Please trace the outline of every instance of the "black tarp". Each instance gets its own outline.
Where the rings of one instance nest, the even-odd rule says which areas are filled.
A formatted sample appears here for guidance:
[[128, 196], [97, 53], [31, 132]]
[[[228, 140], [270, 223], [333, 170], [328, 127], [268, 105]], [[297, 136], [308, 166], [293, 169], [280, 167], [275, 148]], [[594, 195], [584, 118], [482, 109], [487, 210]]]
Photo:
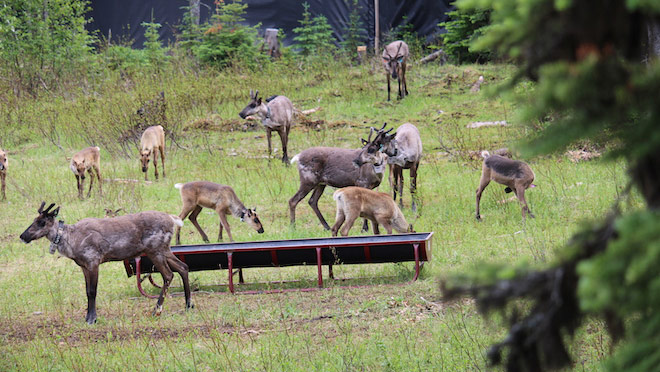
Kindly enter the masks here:
[[[88, 27], [92, 30], [98, 30], [106, 39], [111, 31], [113, 41], [121, 40], [132, 41], [134, 47], [142, 47], [144, 40], [144, 28], [140, 23], [153, 21], [162, 25], [160, 32], [161, 38], [167, 42], [173, 41], [175, 26], [180, 24], [184, 12], [182, 8], [189, 4], [189, 0], [91, 0], [91, 13], [92, 21]], [[381, 39], [390, 30], [407, 22], [413, 25], [413, 29], [419, 36], [430, 38], [443, 31], [437, 24], [446, 20], [446, 12], [451, 8], [449, 0], [379, 0]], [[248, 5], [245, 24], [254, 25], [261, 23], [261, 30], [270, 27], [281, 29], [287, 35], [283, 43], [287, 45], [293, 43], [293, 28], [298, 27], [303, 11], [303, 1], [289, 0], [245, 0], [244, 3]], [[341, 41], [349, 18], [352, 0], [307, 0], [312, 16], [323, 15], [327, 18], [337, 40]], [[373, 46], [374, 34], [374, 0], [358, 0], [363, 27], [368, 35], [369, 44]], [[201, 0], [201, 14], [202, 22], [209, 19], [215, 8], [213, 0]]]

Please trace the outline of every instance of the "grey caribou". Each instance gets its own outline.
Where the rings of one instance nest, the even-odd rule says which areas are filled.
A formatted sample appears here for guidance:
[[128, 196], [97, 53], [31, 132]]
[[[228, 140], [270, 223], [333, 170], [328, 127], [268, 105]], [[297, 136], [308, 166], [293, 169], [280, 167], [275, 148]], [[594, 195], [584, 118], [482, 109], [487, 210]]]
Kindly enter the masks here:
[[20, 235], [20, 239], [25, 243], [45, 237], [51, 242], [50, 253], [54, 254], [56, 250], [62, 255], [75, 261], [82, 269], [85, 279], [88, 304], [87, 309], [86, 322], [92, 324], [97, 321], [96, 300], [99, 264], [110, 261], [121, 261], [145, 254], [152, 262], [163, 278], [162, 289], [153, 314], [160, 315], [167, 290], [173, 278], [173, 271], [178, 272], [183, 280], [186, 308], [192, 308], [191, 296], [188, 275], [188, 266], [175, 257], [170, 248], [170, 243], [175, 227], [183, 224], [179, 217], [156, 211], [148, 211], [107, 219], [85, 218], [73, 225], [66, 225], [62, 220], [55, 222], [60, 206], [53, 210], [54, 203], [44, 209], [45, 202], [42, 202], [38, 210], [38, 215], [27, 229]]

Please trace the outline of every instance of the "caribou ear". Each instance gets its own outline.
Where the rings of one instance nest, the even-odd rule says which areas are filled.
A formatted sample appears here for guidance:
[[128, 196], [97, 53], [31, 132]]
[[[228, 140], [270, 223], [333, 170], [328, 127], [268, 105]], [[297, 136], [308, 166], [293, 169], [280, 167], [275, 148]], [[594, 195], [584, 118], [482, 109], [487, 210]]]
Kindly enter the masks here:
[[367, 140], [363, 139], [361, 139], [361, 143], [364, 145], [367, 145], [369, 142]]
[[257, 207], [256, 206], [252, 208], [252, 211], [256, 213], [257, 209]]
[[51, 216], [54, 217], [56, 217], [58, 214], [60, 209], [59, 205], [52, 213], [51, 211]]

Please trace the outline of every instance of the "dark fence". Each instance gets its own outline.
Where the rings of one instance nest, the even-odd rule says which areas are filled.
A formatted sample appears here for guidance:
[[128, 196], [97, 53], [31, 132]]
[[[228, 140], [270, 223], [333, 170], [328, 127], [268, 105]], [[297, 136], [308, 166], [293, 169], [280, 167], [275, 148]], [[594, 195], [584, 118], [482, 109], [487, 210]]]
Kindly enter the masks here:
[[[189, 0], [92, 0], [90, 16], [94, 19], [87, 27], [91, 30], [98, 30], [106, 39], [110, 33], [114, 42], [120, 39], [132, 41], [134, 47], [142, 48], [144, 40], [144, 28], [140, 23], [153, 21], [161, 24], [160, 34], [163, 39], [170, 42], [174, 41], [175, 26], [181, 23], [184, 12], [183, 8], [189, 4]], [[446, 12], [452, 8], [449, 0], [380, 0], [379, 4], [381, 39], [390, 30], [407, 23], [413, 24], [413, 29], [420, 37], [432, 38], [443, 31], [437, 24], [446, 20]], [[286, 37], [283, 41], [285, 45], [291, 44], [295, 35], [292, 30], [299, 25], [303, 10], [302, 0], [246, 0], [247, 7], [246, 23], [250, 25], [261, 24], [262, 31], [269, 27], [282, 29]], [[335, 38], [342, 42], [351, 10], [352, 0], [307, 0], [312, 16], [324, 15], [333, 29]], [[373, 46], [375, 13], [373, 0], [360, 0], [358, 4], [365, 35], [369, 45]], [[201, 0], [201, 21], [209, 20], [215, 9], [213, 0]]]

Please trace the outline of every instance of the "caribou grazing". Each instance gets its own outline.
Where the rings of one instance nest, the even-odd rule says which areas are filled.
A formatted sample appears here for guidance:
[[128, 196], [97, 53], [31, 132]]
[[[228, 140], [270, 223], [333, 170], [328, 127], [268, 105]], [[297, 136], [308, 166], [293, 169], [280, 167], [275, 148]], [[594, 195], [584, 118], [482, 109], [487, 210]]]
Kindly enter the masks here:
[[413, 232], [413, 227], [407, 223], [404, 216], [392, 198], [387, 194], [360, 187], [345, 187], [334, 192], [333, 198], [336, 202], [337, 210], [335, 223], [331, 230], [333, 236], [336, 236], [341, 227], [341, 236], [347, 236], [356, 219], [362, 217], [371, 220], [373, 225], [374, 234], [380, 234], [378, 224], [383, 225], [388, 234], [392, 234], [393, 229], [400, 233]]
[[144, 255], [150, 259], [163, 278], [162, 289], [153, 314], [160, 315], [167, 290], [173, 278], [173, 270], [179, 273], [183, 281], [185, 297], [186, 308], [192, 308], [187, 265], [174, 256], [170, 249], [170, 243], [175, 226], [183, 225], [182, 220], [176, 216], [156, 211], [149, 211], [107, 219], [85, 218], [73, 225], [67, 225], [61, 220], [56, 223], [55, 218], [58, 214], [60, 206], [51, 212], [54, 203], [44, 210], [45, 201], [38, 209], [39, 214], [28, 228], [20, 235], [20, 239], [25, 243], [45, 237], [51, 242], [50, 253], [54, 254], [56, 250], [62, 255], [71, 259], [82, 268], [85, 277], [87, 298], [88, 302], [86, 320], [90, 325], [96, 322], [96, 299], [99, 264], [110, 261], [119, 261]]
[[[341, 188], [349, 186], [358, 186], [370, 189], [377, 187], [381, 182], [383, 177], [385, 156], [373, 146], [370, 140], [361, 139], [365, 147], [358, 149], [348, 149], [328, 147], [313, 147], [303, 151], [292, 159], [292, 163], [297, 162], [300, 179], [299, 189], [289, 201], [290, 223], [295, 224], [295, 209], [298, 203], [313, 189], [313, 192], [308, 202], [325, 229], [330, 230], [329, 226], [318, 208], [318, 201], [326, 186]], [[363, 151], [367, 151], [372, 155], [367, 162], [358, 163], [358, 158]]]
[[535, 175], [529, 165], [521, 161], [514, 160], [498, 155], [492, 155], [487, 151], [482, 151], [482, 157], [484, 158], [482, 166], [482, 172], [479, 186], [476, 192], [476, 219], [480, 221], [480, 201], [482, 193], [491, 180], [506, 186], [505, 191], [508, 193], [513, 191], [521, 204], [523, 220], [528, 213], [530, 217], [535, 218], [528, 207], [524, 194], [526, 189], [532, 187], [536, 187], [532, 183], [535, 177]]
[[153, 155], [153, 160], [155, 172], [155, 179], [158, 179], [157, 152], [159, 152], [161, 156], [163, 177], [166, 177], [165, 170], [165, 136], [163, 127], [159, 125], [148, 127], [142, 134], [140, 142], [140, 150], [142, 170], [144, 174], [146, 182], [147, 178], [148, 165], [150, 160], [150, 156]]
[[7, 153], [1, 149], [0, 150], [0, 190], [2, 194], [2, 199], [6, 201], [6, 195], [5, 191], [6, 187], [6, 177], [8, 166], [8, 160]]
[[406, 71], [406, 62], [409, 55], [409, 47], [404, 41], [398, 40], [387, 45], [384, 49], [382, 55], [384, 67], [386, 72], [388, 93], [388, 101], [390, 101], [390, 77], [398, 80], [398, 98], [401, 99], [408, 95], [407, 86], [405, 75]]
[[410, 175], [410, 190], [412, 198], [412, 209], [415, 213], [417, 209], [416, 191], [417, 181], [417, 174], [422, 154], [422, 145], [420, 133], [416, 126], [410, 123], [403, 123], [394, 134], [388, 134], [390, 130], [384, 131], [385, 125], [378, 131], [378, 135], [374, 141], [381, 146], [382, 151], [388, 156], [389, 174], [389, 181], [393, 191], [393, 198], [396, 202], [397, 191], [399, 195], [399, 206], [403, 209], [403, 169], [409, 169]]
[[77, 180], [78, 198], [83, 199], [85, 172], [88, 172], [90, 176], [90, 183], [87, 195], [88, 199], [90, 196], [93, 184], [94, 176], [93, 170], [96, 174], [99, 185], [99, 191], [101, 195], [103, 194], [102, 189], [102, 182], [100, 170], [100, 147], [88, 147], [74, 154], [70, 162], [70, 168]]
[[282, 145], [282, 161], [288, 165], [289, 161], [287, 149], [288, 143], [288, 137], [293, 120], [294, 109], [292, 103], [287, 97], [279, 95], [271, 97], [264, 103], [261, 97], [258, 97], [259, 91], [254, 92], [250, 89], [250, 101], [246, 107], [238, 114], [243, 119], [251, 115], [255, 115], [259, 117], [263, 126], [265, 127], [268, 146], [268, 150], [269, 158], [272, 154], [271, 133], [274, 129], [279, 134]]
[[[244, 206], [230, 186], [204, 181], [195, 181], [183, 184], [179, 183], [175, 184], [175, 188], [179, 189], [183, 205], [182, 210], [178, 216], [184, 221], [187, 216], [201, 235], [204, 241], [208, 243], [209, 241], [208, 237], [197, 222], [197, 218], [203, 207], [213, 209], [219, 214], [220, 221], [218, 241], [222, 240], [223, 226], [227, 232], [229, 240], [233, 242], [233, 238], [230, 229], [226, 216], [231, 214], [245, 222], [260, 234], [264, 232], [263, 227], [256, 213], [256, 209], [249, 209]], [[176, 245], [180, 244], [180, 227], [176, 227]]]

